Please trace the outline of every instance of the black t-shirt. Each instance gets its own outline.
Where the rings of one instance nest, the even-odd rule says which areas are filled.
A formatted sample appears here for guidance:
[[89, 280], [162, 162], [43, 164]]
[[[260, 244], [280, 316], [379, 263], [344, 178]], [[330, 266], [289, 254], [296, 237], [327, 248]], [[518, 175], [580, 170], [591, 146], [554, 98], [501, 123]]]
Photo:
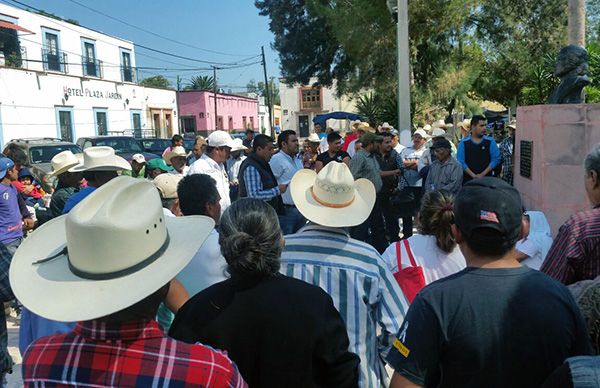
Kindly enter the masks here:
[[335, 154], [333, 158], [331, 157], [330, 156], [328, 152], [325, 152], [318, 155], [316, 160], [321, 162], [323, 163], [323, 167], [327, 165], [329, 162], [334, 161], [339, 162], [343, 162], [343, 159], [347, 157], [349, 158], [350, 156], [346, 151], [340, 150]]
[[400, 374], [417, 384], [430, 387], [539, 387], [550, 374], [570, 356], [592, 354], [585, 324], [576, 303], [566, 287], [544, 274], [526, 267], [506, 269], [486, 269], [469, 267], [462, 271], [433, 283], [422, 290], [412, 303], [399, 333], [387, 358], [388, 363]]

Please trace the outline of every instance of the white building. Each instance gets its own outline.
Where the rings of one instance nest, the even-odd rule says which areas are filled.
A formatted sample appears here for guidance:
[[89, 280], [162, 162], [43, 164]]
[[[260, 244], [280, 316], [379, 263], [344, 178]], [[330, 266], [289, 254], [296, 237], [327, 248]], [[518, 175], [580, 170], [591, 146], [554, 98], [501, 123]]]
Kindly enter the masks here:
[[[281, 129], [284, 130], [290, 129], [296, 131], [302, 137], [307, 137], [313, 130], [313, 119], [316, 115], [326, 113], [337, 111], [356, 113], [356, 108], [355, 101], [345, 95], [338, 99], [335, 93], [335, 83], [331, 88], [319, 87], [314, 88], [310, 86], [302, 85], [289, 85], [285, 83], [285, 79], [281, 77], [279, 85], [281, 101], [282, 119]], [[330, 120], [327, 125], [340, 130], [346, 130], [349, 126], [346, 121], [340, 121]], [[317, 82], [316, 77], [310, 80], [311, 85]]]
[[117, 38], [64, 21], [0, 4], [0, 147], [13, 138], [36, 137], [55, 137], [75, 142], [78, 137], [106, 134], [134, 134], [138, 136], [169, 137], [178, 132], [176, 91], [137, 86], [134, 46], [132, 42]]

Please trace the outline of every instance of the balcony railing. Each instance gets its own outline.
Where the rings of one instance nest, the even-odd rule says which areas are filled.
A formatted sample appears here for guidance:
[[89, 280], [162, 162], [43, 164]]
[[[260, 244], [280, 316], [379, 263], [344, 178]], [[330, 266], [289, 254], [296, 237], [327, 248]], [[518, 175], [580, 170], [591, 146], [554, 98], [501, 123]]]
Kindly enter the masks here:
[[89, 60], [85, 58], [82, 62], [83, 74], [85, 76], [101, 78], [103, 77], [102, 72], [102, 61], [98, 60]]
[[65, 73], [68, 73], [68, 58], [67, 54], [61, 51], [45, 49], [43, 47], [42, 51], [42, 55], [43, 67], [45, 71], [53, 71]]
[[132, 67], [129, 67], [121, 66], [121, 77], [123, 82], [137, 82], [137, 78], [136, 69]]

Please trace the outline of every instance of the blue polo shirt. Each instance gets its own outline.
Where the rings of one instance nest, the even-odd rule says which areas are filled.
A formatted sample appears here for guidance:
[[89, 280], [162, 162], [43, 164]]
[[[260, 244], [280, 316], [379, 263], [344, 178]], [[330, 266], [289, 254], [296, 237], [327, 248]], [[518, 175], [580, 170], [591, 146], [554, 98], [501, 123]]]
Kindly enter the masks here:
[[10, 184], [7, 185], [0, 182], [0, 243], [7, 244], [19, 238], [23, 237], [22, 224], [22, 217], [17, 197], [18, 193], [15, 187]]

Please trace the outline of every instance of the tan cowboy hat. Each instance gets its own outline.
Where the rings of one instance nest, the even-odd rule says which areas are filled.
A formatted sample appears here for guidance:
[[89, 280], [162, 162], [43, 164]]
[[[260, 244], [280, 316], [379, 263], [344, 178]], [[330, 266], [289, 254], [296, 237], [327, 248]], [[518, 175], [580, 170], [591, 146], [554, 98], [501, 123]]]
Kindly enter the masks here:
[[422, 128], [419, 128], [423, 130], [426, 132], [431, 132], [432, 128], [433, 127], [429, 124], [424, 125]]
[[183, 179], [182, 177], [177, 175], [171, 174], [161, 174], [154, 178], [152, 182], [158, 190], [162, 199], [174, 199], [178, 198], [178, 194], [177, 190], [179, 182]]
[[63, 173], [76, 166], [80, 163], [78, 159], [70, 150], [66, 150], [59, 153], [54, 156], [51, 160], [52, 172], [47, 175], [50, 177], [57, 176]]
[[432, 128], [432, 129], [437, 128], [447, 128], [452, 127], [452, 125], [451, 123], [447, 124], [445, 122], [443, 119], [440, 119], [433, 123]]
[[298, 171], [293, 177], [290, 184], [291, 196], [301, 214], [309, 220], [323, 226], [336, 227], [347, 227], [359, 225], [369, 217], [375, 202], [376, 194], [374, 186], [369, 180], [361, 178], [355, 181], [348, 167], [344, 163], [329, 162], [318, 174], [312, 170], [306, 169]]
[[81, 321], [99, 318], [122, 310], [144, 299], [171, 281], [188, 263], [201, 246], [214, 227], [214, 220], [204, 216], [164, 217], [158, 191], [151, 182], [123, 176], [113, 179], [96, 190], [71, 210], [68, 215], [61, 216], [45, 223], [23, 241], [14, 256], [9, 273], [11, 286], [15, 295], [28, 309], [45, 318], [61, 321]]
[[307, 139], [307, 141], [314, 143], [319, 143], [322, 141], [316, 133], [312, 133]]
[[83, 163], [69, 170], [73, 172], [94, 171], [108, 171], [127, 170], [131, 170], [131, 165], [123, 158], [117, 155], [112, 147], [102, 146], [93, 146], [95, 147], [90, 147], [84, 150], [83, 155]]
[[165, 154], [163, 158], [167, 164], [167, 165], [171, 165], [171, 158], [179, 156], [183, 157], [187, 157], [187, 153], [184, 148], [185, 147], [179, 146], [175, 146], [177, 147], [173, 147], [170, 151]]
[[231, 152], [239, 151], [243, 151], [248, 149], [247, 147], [243, 145], [243, 143], [242, 139], [238, 138], [235, 138], [233, 141], [234, 144], [231, 150]]
[[515, 130], [517, 129], [517, 125], [516, 121], [511, 121], [507, 126], [507, 128], [513, 128], [511, 129]]
[[459, 123], [459, 127], [463, 128], [465, 130], [470, 130], [471, 123], [471, 119], [466, 118], [466, 119]]

